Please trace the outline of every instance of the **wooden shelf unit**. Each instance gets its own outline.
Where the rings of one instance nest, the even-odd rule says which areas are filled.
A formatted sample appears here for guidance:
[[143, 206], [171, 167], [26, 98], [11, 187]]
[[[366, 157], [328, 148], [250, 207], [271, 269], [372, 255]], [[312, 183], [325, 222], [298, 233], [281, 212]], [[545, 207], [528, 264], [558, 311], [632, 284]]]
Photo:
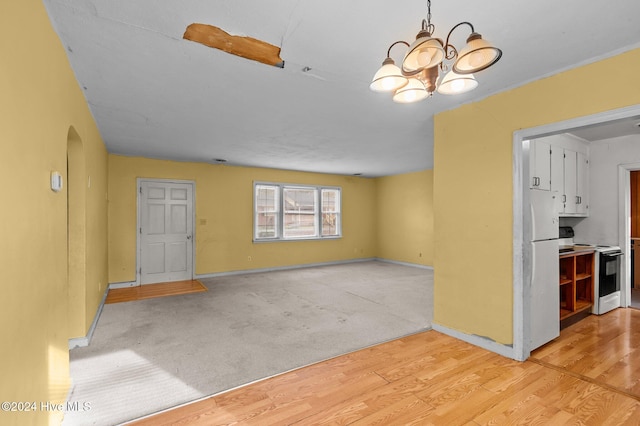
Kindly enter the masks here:
[[593, 305], [594, 289], [594, 275], [593, 277], [595, 253], [594, 251], [580, 251], [560, 255], [560, 277], [559, 281], [560, 301], [560, 319], [561, 321], [590, 309]]

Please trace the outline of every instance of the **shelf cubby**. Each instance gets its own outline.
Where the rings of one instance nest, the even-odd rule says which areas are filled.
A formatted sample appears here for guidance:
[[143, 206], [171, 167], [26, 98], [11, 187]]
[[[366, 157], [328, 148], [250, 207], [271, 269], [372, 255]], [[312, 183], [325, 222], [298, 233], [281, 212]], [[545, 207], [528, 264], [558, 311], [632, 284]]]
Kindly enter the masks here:
[[588, 310], [593, 306], [594, 288], [594, 283], [593, 276], [595, 251], [582, 251], [580, 252], [573, 252], [560, 255], [559, 270], [560, 313], [561, 329], [563, 321], [577, 314], [582, 313]]

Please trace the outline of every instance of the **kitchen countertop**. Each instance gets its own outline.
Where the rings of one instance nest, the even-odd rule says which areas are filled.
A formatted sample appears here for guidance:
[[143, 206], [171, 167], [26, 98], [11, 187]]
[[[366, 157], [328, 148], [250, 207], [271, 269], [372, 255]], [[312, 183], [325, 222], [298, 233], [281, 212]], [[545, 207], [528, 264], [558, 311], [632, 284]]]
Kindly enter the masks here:
[[578, 253], [589, 252], [595, 252], [595, 245], [576, 244], [574, 245], [565, 245], [559, 246], [559, 255], [569, 255]]

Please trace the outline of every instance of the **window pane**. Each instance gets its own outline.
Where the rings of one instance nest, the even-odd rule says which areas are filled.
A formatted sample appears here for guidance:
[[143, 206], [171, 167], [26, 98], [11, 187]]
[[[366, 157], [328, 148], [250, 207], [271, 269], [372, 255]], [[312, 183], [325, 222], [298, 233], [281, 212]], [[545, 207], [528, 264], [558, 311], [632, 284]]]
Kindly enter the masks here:
[[255, 238], [276, 238], [278, 235], [278, 212], [279, 208], [278, 195], [278, 186], [256, 185], [256, 199], [255, 203], [256, 207], [255, 230]]
[[256, 207], [258, 212], [265, 211], [273, 212], [277, 211], [276, 200], [277, 202], [277, 187], [270, 186], [256, 185]]
[[275, 238], [277, 235], [277, 213], [257, 213], [257, 219], [256, 238]]
[[340, 192], [336, 189], [322, 189], [322, 236], [340, 236]]
[[339, 212], [339, 194], [338, 190], [330, 189], [322, 189], [322, 212]]
[[322, 213], [322, 236], [335, 236], [339, 235], [338, 226], [338, 215], [335, 213]]
[[317, 190], [313, 188], [284, 188], [283, 194], [284, 214], [284, 225], [283, 234], [285, 238], [308, 237], [313, 237], [318, 235], [317, 228], [316, 214], [317, 208], [316, 209]]

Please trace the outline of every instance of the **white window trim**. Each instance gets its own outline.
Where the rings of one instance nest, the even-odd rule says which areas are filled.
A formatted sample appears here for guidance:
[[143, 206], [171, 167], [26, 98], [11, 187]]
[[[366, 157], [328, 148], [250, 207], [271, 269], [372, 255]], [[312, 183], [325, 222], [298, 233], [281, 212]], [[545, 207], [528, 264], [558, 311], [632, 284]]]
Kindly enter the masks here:
[[[254, 181], [253, 188], [253, 220], [252, 240], [254, 243], [275, 242], [303, 241], [316, 240], [332, 240], [342, 238], [342, 188], [335, 186], [296, 184], [258, 181]], [[290, 189], [312, 189], [316, 190], [316, 200], [314, 213], [316, 224], [317, 236], [307, 237], [284, 237], [284, 197], [283, 193], [285, 188]], [[278, 188], [278, 202], [277, 233], [276, 237], [257, 238], [257, 225], [256, 186], [272, 186]], [[322, 236], [322, 190], [338, 190], [338, 203], [339, 207], [338, 216], [338, 235]]]

